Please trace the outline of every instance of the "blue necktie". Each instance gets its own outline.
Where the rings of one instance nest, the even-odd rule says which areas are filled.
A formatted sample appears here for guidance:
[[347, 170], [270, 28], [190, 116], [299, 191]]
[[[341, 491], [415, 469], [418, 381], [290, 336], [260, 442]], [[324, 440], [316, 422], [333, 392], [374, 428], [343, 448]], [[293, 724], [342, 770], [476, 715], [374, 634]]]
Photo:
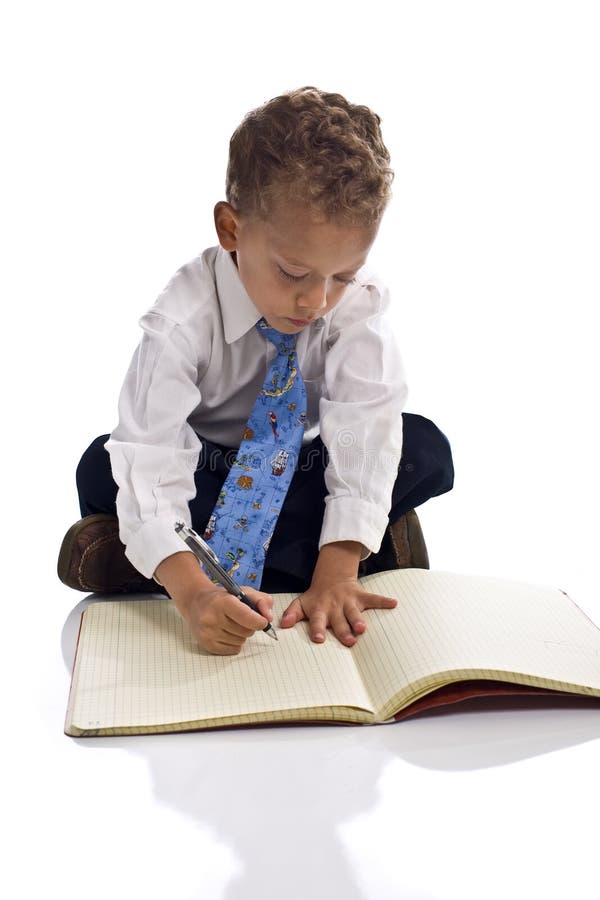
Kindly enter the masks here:
[[204, 538], [217, 555], [221, 564], [238, 585], [248, 584], [260, 589], [265, 558], [276, 523], [294, 472], [302, 444], [306, 415], [306, 389], [297, 363], [296, 348], [296, 335], [282, 333], [270, 327], [262, 317], [255, 327], [277, 347], [277, 353], [270, 367], [260, 393], [253, 407], [236, 457], [224, 483], [215, 507], [204, 532]]

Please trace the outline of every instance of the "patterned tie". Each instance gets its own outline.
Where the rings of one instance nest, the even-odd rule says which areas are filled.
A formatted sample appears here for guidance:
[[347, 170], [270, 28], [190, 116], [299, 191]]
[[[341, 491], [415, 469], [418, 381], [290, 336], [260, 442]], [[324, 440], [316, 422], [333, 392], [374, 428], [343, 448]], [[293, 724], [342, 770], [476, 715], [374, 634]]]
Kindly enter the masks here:
[[282, 333], [270, 327], [262, 317], [255, 327], [276, 346], [278, 352], [271, 365], [260, 393], [253, 407], [236, 456], [205, 530], [204, 537], [218, 556], [220, 562], [237, 584], [249, 584], [259, 589], [266, 555], [273, 532], [295, 469], [302, 442], [306, 417], [306, 389], [296, 361], [296, 335]]

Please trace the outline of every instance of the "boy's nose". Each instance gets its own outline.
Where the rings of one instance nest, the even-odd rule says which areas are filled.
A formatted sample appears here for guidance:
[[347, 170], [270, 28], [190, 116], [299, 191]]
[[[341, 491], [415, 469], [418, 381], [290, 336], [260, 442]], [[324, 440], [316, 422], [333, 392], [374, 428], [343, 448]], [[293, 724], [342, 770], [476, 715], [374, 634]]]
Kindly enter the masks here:
[[317, 312], [327, 305], [327, 292], [325, 286], [323, 285], [306, 291], [297, 298], [298, 307], [307, 312], [313, 311]]

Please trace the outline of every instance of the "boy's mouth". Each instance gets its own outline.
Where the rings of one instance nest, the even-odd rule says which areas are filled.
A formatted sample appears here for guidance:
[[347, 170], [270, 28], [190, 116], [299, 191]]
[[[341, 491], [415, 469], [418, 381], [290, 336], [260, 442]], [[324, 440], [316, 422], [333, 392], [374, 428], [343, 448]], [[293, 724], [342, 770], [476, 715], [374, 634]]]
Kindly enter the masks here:
[[310, 324], [314, 320], [304, 320], [289, 318], [288, 316], [288, 320], [294, 325], [298, 327], [302, 326], [306, 326]]

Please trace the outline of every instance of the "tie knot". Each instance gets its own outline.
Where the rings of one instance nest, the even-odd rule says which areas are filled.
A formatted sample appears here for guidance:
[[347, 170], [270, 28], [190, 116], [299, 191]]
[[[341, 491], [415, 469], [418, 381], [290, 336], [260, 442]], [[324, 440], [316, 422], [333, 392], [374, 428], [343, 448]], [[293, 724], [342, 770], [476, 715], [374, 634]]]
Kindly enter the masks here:
[[257, 330], [271, 341], [278, 348], [278, 352], [283, 353], [289, 352], [295, 347], [297, 336], [296, 334], [287, 334], [279, 331], [271, 327], [267, 322], [263, 316], [256, 324]]

